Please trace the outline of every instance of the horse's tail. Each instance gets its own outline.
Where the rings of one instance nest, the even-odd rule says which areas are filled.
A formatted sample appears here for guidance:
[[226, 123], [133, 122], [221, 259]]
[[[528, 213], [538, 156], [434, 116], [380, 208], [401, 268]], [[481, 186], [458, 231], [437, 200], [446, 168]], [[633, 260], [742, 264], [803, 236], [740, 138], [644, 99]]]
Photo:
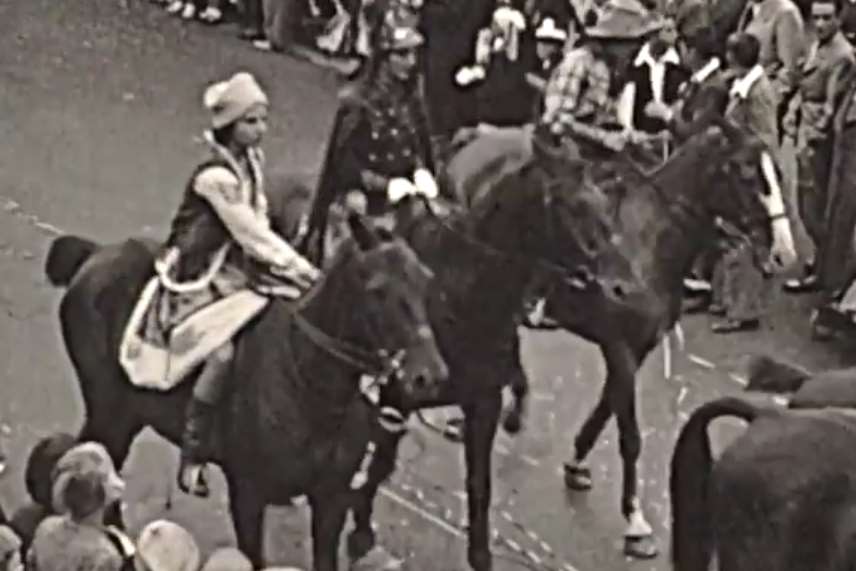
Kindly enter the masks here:
[[750, 423], [765, 410], [737, 397], [725, 397], [707, 403], [695, 410], [681, 431], [673, 455], [671, 464], [670, 485], [672, 520], [672, 558], [674, 571], [707, 571], [713, 553], [714, 543], [709, 502], [710, 479], [713, 463], [707, 429], [710, 422], [721, 416], [736, 416]]
[[771, 393], [787, 393], [796, 391], [813, 375], [810, 371], [774, 358], [767, 355], [758, 355], [751, 358], [747, 367], [748, 377], [747, 390], [754, 390]]
[[96, 243], [88, 239], [72, 235], [66, 235], [55, 239], [50, 245], [45, 264], [45, 274], [52, 285], [59, 287], [67, 286], [73, 279], [82, 265], [88, 260], [98, 247]]

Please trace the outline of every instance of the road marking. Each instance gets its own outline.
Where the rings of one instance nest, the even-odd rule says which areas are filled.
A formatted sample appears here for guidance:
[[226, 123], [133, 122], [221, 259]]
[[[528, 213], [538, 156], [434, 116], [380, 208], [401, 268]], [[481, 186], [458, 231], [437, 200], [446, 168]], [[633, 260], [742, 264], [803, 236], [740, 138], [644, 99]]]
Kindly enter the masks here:
[[714, 369], [716, 368], [715, 364], [694, 354], [690, 353], [688, 356], [689, 360], [702, 367], [708, 369]]
[[389, 499], [410, 510], [441, 529], [458, 538], [465, 539], [466, 535], [464, 532], [412, 502], [385, 487], [379, 489], [380, 494], [384, 495]]

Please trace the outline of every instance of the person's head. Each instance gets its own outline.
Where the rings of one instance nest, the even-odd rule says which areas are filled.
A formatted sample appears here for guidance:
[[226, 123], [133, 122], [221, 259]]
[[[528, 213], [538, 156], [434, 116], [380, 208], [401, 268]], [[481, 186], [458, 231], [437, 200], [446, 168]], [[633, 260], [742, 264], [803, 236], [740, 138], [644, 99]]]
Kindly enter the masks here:
[[712, 58], [717, 56], [717, 40], [715, 34], [710, 28], [706, 28], [689, 37], [680, 39], [677, 45], [681, 59], [688, 66], [693, 69], [697, 69], [709, 62]]
[[203, 104], [210, 114], [212, 131], [215, 139], [219, 144], [238, 152], [247, 148], [260, 145], [267, 130], [268, 110], [269, 104], [267, 96], [253, 76], [246, 72], [239, 72], [226, 81], [215, 83], [206, 89], [203, 99]]
[[814, 0], [811, 4], [811, 14], [813, 26], [817, 35], [818, 39], [822, 42], [826, 41], [833, 37], [840, 29], [840, 16], [842, 5], [841, 0]]
[[232, 547], [223, 547], [214, 551], [203, 566], [201, 571], [253, 571], [252, 563], [249, 560], [239, 549]]
[[678, 38], [677, 24], [673, 17], [664, 17], [660, 22], [660, 28], [652, 36], [651, 43], [664, 52], [667, 49], [676, 45]]
[[567, 40], [568, 36], [567, 32], [557, 26], [555, 20], [551, 17], [545, 17], [535, 32], [537, 55], [541, 61], [549, 61], [555, 57], [557, 53], [562, 50]]
[[415, 77], [421, 49], [425, 41], [421, 33], [411, 26], [386, 22], [380, 32], [379, 47], [382, 59], [382, 66], [388, 76], [400, 82], [409, 82]]
[[27, 491], [34, 502], [48, 510], [52, 510], [52, 484], [54, 468], [61, 457], [76, 445], [76, 439], [69, 433], [55, 433], [40, 440], [31, 450], [26, 462], [25, 475], [25, 484]]
[[53, 473], [52, 499], [54, 511], [60, 514], [69, 514], [74, 520], [80, 520], [102, 511], [108, 505], [120, 500], [126, 485], [116, 472], [114, 465], [105, 448], [100, 443], [88, 442], [74, 447], [64, 454], [57, 463]]
[[0, 571], [22, 571], [23, 567], [21, 555], [22, 542], [19, 536], [7, 525], [0, 525]]
[[759, 63], [760, 51], [760, 44], [758, 39], [754, 36], [750, 34], [741, 32], [733, 34], [728, 38], [726, 45], [726, 57], [729, 66], [739, 73], [745, 72], [752, 68]]
[[198, 571], [201, 561], [200, 550], [193, 536], [181, 526], [169, 520], [156, 520], [145, 526], [138, 537], [134, 559], [134, 564], [136, 571]]

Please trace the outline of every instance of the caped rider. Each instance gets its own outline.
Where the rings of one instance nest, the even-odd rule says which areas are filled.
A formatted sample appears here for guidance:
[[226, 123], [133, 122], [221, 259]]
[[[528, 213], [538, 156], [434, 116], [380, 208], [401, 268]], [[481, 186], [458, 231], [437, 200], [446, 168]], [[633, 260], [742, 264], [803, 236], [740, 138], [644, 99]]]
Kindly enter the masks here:
[[435, 162], [418, 68], [418, 59], [424, 40], [412, 21], [399, 19], [394, 12], [389, 10], [376, 34], [375, 48], [362, 76], [342, 94], [317, 191], [302, 245], [310, 258], [318, 264], [323, 257], [328, 211], [335, 202], [377, 218], [386, 214], [392, 204], [405, 195], [419, 193], [432, 197], [438, 193], [434, 178]]
[[[319, 278], [319, 271], [270, 228], [263, 182], [263, 155], [259, 146], [267, 129], [268, 98], [253, 76], [242, 71], [226, 81], [209, 86], [204, 95], [204, 105], [210, 114], [212, 128], [203, 136], [212, 154], [193, 171], [172, 224], [170, 235], [156, 265], [161, 282], [170, 294], [169, 321], [175, 325], [190, 314], [230, 294], [251, 286], [258, 272], [269, 272], [304, 291]], [[214, 413], [225, 391], [234, 351], [232, 342], [227, 342], [208, 357], [194, 385], [181, 443], [182, 451], [178, 479], [181, 490], [201, 496], [209, 494], [203, 471]]]

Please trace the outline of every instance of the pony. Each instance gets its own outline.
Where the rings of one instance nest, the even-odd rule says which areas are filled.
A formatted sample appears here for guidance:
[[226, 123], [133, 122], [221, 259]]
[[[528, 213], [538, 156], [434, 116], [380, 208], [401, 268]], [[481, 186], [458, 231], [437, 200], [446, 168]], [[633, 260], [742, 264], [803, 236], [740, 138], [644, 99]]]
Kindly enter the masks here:
[[[452, 157], [447, 172], [458, 173], [444, 183], [453, 183], [466, 195], [468, 207], [457, 206], [447, 216], [437, 212], [420, 197], [406, 197], [396, 211], [396, 232], [405, 238], [435, 274], [435, 286], [428, 298], [429, 317], [444, 358], [450, 368], [450, 382], [436, 399], [413, 399], [392, 385], [381, 392], [381, 405], [398, 408], [405, 416], [420, 408], [459, 405], [464, 413], [463, 445], [465, 450], [467, 503], [469, 517], [467, 559], [475, 571], [492, 570], [490, 547], [491, 455], [502, 407], [501, 389], [519, 367], [517, 326], [533, 276], [544, 274], [569, 287], [598, 290], [607, 298], [619, 300], [635, 291], [637, 280], [632, 264], [618, 251], [607, 198], [599, 189], [583, 182], [581, 162], [570, 160], [523, 129], [506, 129], [479, 133]], [[380, 485], [393, 473], [401, 434], [387, 433], [379, 440], [363, 486], [356, 491], [353, 512], [355, 527], [348, 539], [349, 552], [354, 560], [377, 545], [372, 523], [374, 501]], [[531, 153], [520, 148], [535, 140]], [[513, 421], [504, 427], [511, 432], [515, 427]]]
[[[573, 490], [588, 490], [593, 486], [591, 470], [584, 462], [611, 416], [616, 415], [623, 472], [621, 511], [628, 523], [624, 533], [626, 554], [645, 559], [658, 554], [653, 532], [644, 515], [637, 491], [637, 466], [642, 444], [637, 417], [635, 387], [636, 375], [644, 360], [679, 320], [683, 296], [683, 281], [696, 257], [713, 238], [716, 217], [744, 227], [769, 229], [770, 217], [762, 196], [766, 188], [758, 161], [764, 146], [723, 119], [717, 119], [714, 126], [689, 139], [663, 166], [649, 175], [616, 163], [619, 174], [609, 193], [622, 250], [633, 260], [643, 285], [617, 302], [596, 289], [580, 290], [557, 284], [547, 285], [547, 313], [564, 329], [600, 346], [608, 373], [599, 399], [575, 438], [573, 459], [564, 464], [564, 481]], [[517, 387], [514, 394], [526, 394], [527, 387]], [[511, 378], [525, 382], [525, 375], [515, 375]]]
[[[767, 403], [759, 404], [744, 398], [726, 397], [706, 403], [694, 411], [680, 433], [671, 462], [670, 486], [672, 515], [672, 558], [674, 571], [707, 571], [715, 555], [720, 571], [747, 571], [761, 569], [772, 571], [833, 571], [853, 569], [856, 561], [856, 464], [852, 452], [856, 436], [856, 413], [845, 409], [789, 410]], [[745, 431], [728, 446], [715, 462], [712, 458], [707, 430], [711, 422], [725, 416], [737, 417], [749, 423]]]
[[[225, 398], [215, 430], [219, 443], [215, 457], [228, 481], [231, 511], [239, 546], [258, 569], [262, 567], [263, 520], [266, 504], [282, 505], [305, 493], [312, 509], [313, 567], [316, 571], [332, 571], [338, 568], [337, 551], [349, 501], [351, 479], [358, 469], [377, 425], [377, 408], [361, 395], [359, 379], [368, 373], [404, 392], [437, 392], [449, 374], [427, 320], [424, 302], [433, 275], [402, 240], [383, 241], [357, 216], [349, 218], [353, 238], [345, 241], [322, 280], [297, 302], [272, 297], [268, 305], [236, 338], [232, 393]], [[50, 282], [65, 289], [59, 309], [63, 340], [77, 375], [87, 415], [78, 439], [103, 443], [118, 467], [123, 465], [135, 435], [148, 425], [173, 443], [180, 439], [184, 410], [193, 387], [190, 379], [163, 393], [132, 387], [117, 358], [123, 328], [146, 281], [152, 276], [155, 245], [134, 240], [103, 246], [76, 236], [63, 236], [51, 243], [45, 269]]]

